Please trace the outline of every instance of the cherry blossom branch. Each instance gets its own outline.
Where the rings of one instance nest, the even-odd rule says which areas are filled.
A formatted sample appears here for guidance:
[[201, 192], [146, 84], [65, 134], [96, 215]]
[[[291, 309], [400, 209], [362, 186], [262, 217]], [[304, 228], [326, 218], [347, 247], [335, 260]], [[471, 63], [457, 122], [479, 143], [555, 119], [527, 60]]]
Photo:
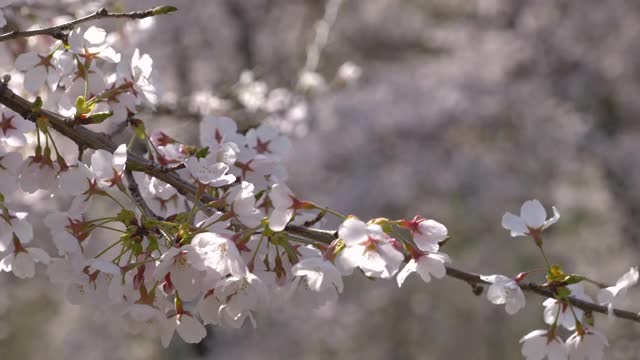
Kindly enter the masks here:
[[[307, 228], [295, 225], [289, 225], [285, 228], [288, 232], [328, 244], [337, 238], [337, 232], [333, 231], [321, 230]], [[471, 285], [476, 295], [480, 294], [475, 292], [479, 285], [491, 285], [491, 283], [482, 279], [481, 275], [461, 270], [450, 266], [446, 266], [447, 276], [461, 280]], [[595, 312], [605, 314], [609, 314], [608, 307], [571, 297], [568, 298], [569, 302], [573, 305], [585, 311]], [[551, 298], [555, 297], [553, 292], [550, 289], [534, 283], [520, 283], [519, 286], [524, 291]], [[640, 323], [640, 313], [628, 311], [620, 309], [613, 309], [613, 315], [617, 317], [633, 321]]]
[[[447, 267], [447, 275], [474, 285], [481, 284], [492, 284], [481, 279], [481, 275], [467, 272], [448, 266]], [[569, 297], [569, 302], [573, 305], [583, 310], [605, 314], [609, 312], [607, 307], [572, 297]], [[553, 292], [550, 289], [534, 283], [528, 282], [530, 283], [520, 283], [519, 286], [524, 291], [551, 298], [555, 297]], [[623, 310], [614, 308], [612, 311], [614, 316], [621, 318], [637, 322], [640, 322], [640, 313]]]
[[[118, 145], [112, 142], [108, 135], [92, 131], [82, 126], [74, 125], [73, 121], [53, 112], [43, 110], [33, 111], [33, 103], [18, 95], [8, 88], [6, 82], [0, 84], [0, 103], [18, 113], [26, 119], [33, 121], [40, 115], [46, 116], [50, 125], [61, 134], [75, 142], [78, 146], [94, 149], [102, 149], [113, 153]], [[195, 201], [196, 187], [182, 178], [170, 169], [132, 153], [127, 154], [127, 167], [130, 171], [140, 171], [157, 178], [173, 186], [181, 194], [191, 201]], [[290, 224], [284, 229], [288, 233], [322, 243], [329, 244], [339, 237], [336, 231], [321, 230]], [[482, 279], [480, 275], [448, 266], [446, 268], [448, 276], [467, 282], [474, 289], [474, 293], [479, 294], [476, 290], [481, 285], [491, 284]], [[573, 305], [585, 311], [609, 314], [608, 307], [571, 297], [567, 300]], [[552, 289], [533, 283], [520, 283], [519, 285], [523, 291], [551, 298], [555, 297]], [[640, 323], [640, 313], [617, 309], [612, 309], [612, 314], [617, 317]], [[203, 192], [200, 196], [200, 201], [205, 204], [212, 202], [217, 199]], [[129, 176], [133, 178], [132, 174], [127, 176], [129, 182]], [[134, 179], [130, 184], [136, 184]]]
[[[101, 149], [113, 153], [116, 149], [118, 145], [112, 142], [109, 136], [105, 134], [92, 131], [84, 127], [73, 125], [73, 120], [52, 112], [46, 110], [32, 111], [33, 103], [16, 94], [6, 86], [6, 82], [0, 85], [0, 103], [16, 112], [26, 119], [35, 121], [35, 116], [40, 114], [46, 116], [51, 127], [64, 136], [75, 142], [79, 147], [92, 149], [96, 150]], [[140, 171], [172, 185], [180, 194], [193, 201], [195, 197], [195, 187], [191, 184], [183, 179], [170, 169], [142, 157], [136, 154], [129, 152], [127, 156], [127, 168], [133, 171]], [[211, 202], [217, 199], [207, 194], [202, 194], [201, 200], [206, 203]]]
[[62, 24], [46, 28], [40, 29], [21, 31], [16, 30], [0, 35], [0, 42], [12, 39], [28, 37], [40, 35], [47, 35], [62, 40], [66, 38], [65, 31], [69, 31], [73, 29], [78, 25], [91, 21], [106, 18], [116, 18], [139, 19], [143, 19], [148, 17], [171, 13], [178, 9], [172, 6], [159, 6], [148, 10], [123, 13], [113, 13], [104, 8], [102, 8], [91, 14]]
[[134, 201], [140, 208], [145, 215], [159, 220], [163, 219], [162, 217], [154, 213], [154, 212], [148, 205], [140, 192], [138, 184], [133, 175], [133, 172], [129, 169], [125, 169], [124, 174], [127, 180], [128, 186], [128, 190], [132, 197]]

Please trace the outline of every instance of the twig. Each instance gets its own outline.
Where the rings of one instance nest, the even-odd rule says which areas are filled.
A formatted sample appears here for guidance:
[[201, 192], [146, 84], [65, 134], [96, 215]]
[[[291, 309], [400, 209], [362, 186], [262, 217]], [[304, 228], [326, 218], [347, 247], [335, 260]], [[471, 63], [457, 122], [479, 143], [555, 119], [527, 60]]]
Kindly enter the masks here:
[[162, 217], [154, 213], [152, 209], [148, 205], [140, 193], [139, 186], [136, 181], [131, 170], [125, 169], [124, 173], [127, 180], [128, 185], [128, 189], [134, 201], [140, 208], [145, 215], [159, 220], [163, 219]]
[[[42, 110], [38, 114], [46, 116], [51, 127], [64, 136], [74, 141], [77, 145], [92, 149], [102, 149], [113, 153], [116, 149], [118, 145], [113, 142], [108, 135], [92, 131], [84, 127], [73, 125], [72, 120], [53, 112]], [[133, 171], [140, 171], [157, 178], [173, 186], [181, 194], [193, 202], [195, 193], [195, 187], [170, 169], [144, 158], [139, 155], [129, 152], [127, 155], [127, 168]], [[0, 86], [0, 103], [13, 110], [28, 120], [35, 121], [34, 113], [31, 109], [32, 103], [16, 94], [6, 86]], [[206, 193], [202, 195], [201, 200], [206, 203], [216, 201], [216, 198]]]
[[[490, 284], [490, 283], [481, 279], [480, 275], [462, 271], [458, 269], [450, 267], [447, 267], [447, 275], [464, 281], [471, 284]], [[585, 311], [598, 312], [596, 313], [608, 314], [608, 308], [605, 306], [599, 305], [573, 297], [569, 297], [569, 302]], [[534, 283], [520, 283], [519, 286], [524, 291], [533, 293], [550, 298], [554, 298], [554, 294], [550, 289]], [[636, 313], [619, 309], [613, 309], [613, 313], [618, 317], [638, 322], [640, 322], [640, 313]]]
[[[307, 228], [295, 225], [289, 225], [284, 229], [288, 232], [312, 239], [326, 244], [330, 243], [337, 238], [337, 232]], [[482, 279], [479, 274], [468, 272], [450, 266], [446, 266], [447, 276], [461, 280], [471, 285], [473, 289], [477, 289], [481, 285], [489, 285], [492, 284]], [[608, 314], [608, 307], [600, 305], [572, 297], [569, 297], [569, 302], [573, 305], [585, 311], [598, 312], [596, 313]], [[549, 289], [533, 283], [521, 283], [519, 285], [523, 291], [551, 298], [555, 298], [553, 292]], [[640, 323], [640, 313], [633, 312], [619, 309], [613, 309], [613, 314], [618, 317]]]
[[303, 72], [307, 71], [312, 72], [316, 71], [319, 64], [320, 56], [327, 43], [331, 29], [335, 23], [340, 8], [342, 4], [343, 0], [327, 0], [324, 11], [323, 17], [315, 25], [315, 32], [313, 40], [309, 44], [306, 49], [306, 58], [305, 63], [302, 69]]
[[[107, 135], [94, 132], [81, 126], [73, 125], [71, 121], [58, 114], [44, 110], [41, 110], [38, 114], [47, 116], [50, 125], [56, 130], [73, 141], [79, 146], [85, 146], [92, 149], [103, 149], [113, 153], [118, 146], [111, 141]], [[165, 167], [132, 153], [128, 153], [126, 166], [131, 171], [140, 171], [157, 178], [173, 186], [181, 194], [191, 201], [195, 200], [196, 187]], [[26, 119], [33, 121], [36, 117], [32, 110], [32, 103], [16, 94], [4, 84], [0, 82], [0, 103], [18, 113]], [[337, 231], [333, 231], [313, 229], [302, 226], [289, 224], [285, 227], [285, 231], [298, 236], [327, 244], [335, 240], [338, 236]], [[472, 273], [448, 266], [446, 270], [448, 276], [461, 280], [475, 287], [489, 283], [481, 279], [479, 274]], [[586, 311], [608, 314], [608, 307], [575, 298], [570, 296], [568, 300], [572, 305]], [[531, 283], [519, 284], [523, 291], [536, 294], [541, 296], [554, 298], [553, 292], [547, 288]], [[614, 316], [640, 323], [640, 314], [620, 309], [613, 309]], [[203, 193], [200, 200], [206, 204], [216, 200], [213, 196]], [[202, 210], [212, 210], [205, 207]]]
[[107, 10], [108, 9], [102, 8], [91, 14], [81, 18], [75, 19], [65, 23], [58, 25], [42, 29], [29, 30], [23, 31], [13, 31], [0, 35], [0, 42], [16, 38], [21, 38], [42, 35], [47, 35], [61, 40], [66, 38], [65, 31], [73, 30], [78, 25], [87, 22], [99, 19], [108, 18], [142, 19], [153, 16], [170, 13], [178, 10], [174, 7], [168, 6], [161, 6], [143, 11], [139, 11], [124, 13], [112, 13]]

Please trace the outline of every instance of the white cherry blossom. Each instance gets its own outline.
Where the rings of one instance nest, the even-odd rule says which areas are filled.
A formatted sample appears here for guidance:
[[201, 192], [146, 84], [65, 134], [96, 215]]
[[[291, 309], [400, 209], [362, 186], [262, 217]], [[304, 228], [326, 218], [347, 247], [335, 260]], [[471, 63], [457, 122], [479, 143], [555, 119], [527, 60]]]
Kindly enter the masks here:
[[50, 257], [44, 250], [34, 247], [29, 247], [25, 248], [21, 247], [14, 247], [13, 249], [9, 248], [9, 253], [0, 262], [0, 271], [11, 272], [17, 277], [22, 279], [27, 278], [32, 278], [35, 274], [35, 263], [38, 262], [45, 264], [50, 263]]
[[233, 143], [239, 146], [244, 146], [244, 137], [237, 132], [237, 123], [230, 118], [213, 116], [209, 115], [204, 117], [201, 121], [199, 135], [200, 139], [200, 143], [203, 147], [208, 146], [211, 152], [215, 152], [220, 147], [228, 143]]
[[95, 57], [113, 63], [120, 63], [121, 56], [113, 48], [109, 47], [106, 41], [106, 30], [92, 26], [85, 28], [81, 26], [76, 28], [70, 33], [68, 38], [69, 50], [79, 56], [86, 60]]
[[550, 335], [548, 331], [539, 329], [540, 330], [535, 330], [524, 336], [520, 341], [522, 345], [522, 354], [526, 360], [541, 360], [546, 357], [549, 360], [567, 360], [567, 350], [562, 340], [554, 334]]
[[129, 305], [123, 310], [122, 315], [124, 321], [126, 325], [126, 329], [129, 333], [136, 334], [140, 334], [151, 337], [160, 336], [161, 331], [168, 324], [165, 322], [167, 318], [164, 313], [164, 312], [154, 305], [133, 303]]
[[206, 329], [190, 312], [182, 312], [184, 313], [174, 315], [166, 319], [161, 336], [161, 340], [163, 347], [167, 348], [173, 336], [174, 332], [178, 332], [178, 335], [187, 343], [199, 343], [206, 335]]
[[217, 162], [215, 158], [208, 157], [202, 159], [198, 159], [195, 157], [190, 157], [185, 162], [186, 167], [190, 172], [194, 179], [203, 184], [206, 184], [215, 187], [219, 187], [231, 184], [235, 181], [236, 177], [232, 174], [228, 174], [229, 166], [221, 162]]
[[274, 159], [281, 160], [288, 154], [291, 147], [290, 139], [282, 135], [274, 128], [266, 124], [262, 124], [257, 128], [249, 130], [246, 135], [246, 146], [257, 153]]
[[284, 183], [277, 183], [273, 185], [269, 194], [273, 208], [271, 213], [269, 216], [269, 227], [274, 231], [282, 231], [295, 213], [296, 209], [303, 207], [304, 203], [300, 201], [295, 197], [290, 189]]
[[510, 231], [512, 237], [523, 236], [527, 236], [541, 231], [547, 228], [559, 220], [560, 215], [555, 207], [552, 207], [554, 215], [551, 219], [546, 219], [547, 215], [546, 211], [540, 202], [536, 199], [527, 201], [522, 205], [519, 217], [509, 212], [505, 213], [502, 219], [502, 227]]
[[410, 221], [402, 221], [401, 225], [411, 231], [414, 241], [420, 250], [424, 251], [435, 252], [439, 251], [439, 243], [447, 239], [448, 235], [448, 230], [443, 224], [431, 219], [427, 219], [417, 216]]
[[144, 100], [153, 105], [158, 102], [158, 92], [151, 79], [153, 60], [148, 54], [141, 54], [136, 47], [129, 61], [125, 60], [119, 63], [117, 67], [117, 84], [129, 84], [133, 90], [132, 93], [140, 100]]
[[88, 190], [96, 179], [89, 166], [81, 162], [74, 164], [68, 164], [70, 167], [59, 175], [60, 189], [65, 193], [71, 195], [78, 195], [82, 194]]
[[62, 72], [57, 63], [57, 58], [52, 55], [42, 55], [35, 52], [28, 52], [20, 55], [16, 60], [15, 66], [17, 70], [25, 72], [24, 82], [24, 86], [26, 90], [32, 93], [38, 92], [46, 82], [52, 91], [56, 89], [61, 77]]
[[15, 235], [21, 244], [28, 244], [33, 238], [33, 231], [31, 223], [27, 220], [28, 214], [27, 212], [16, 212], [8, 211], [8, 218], [4, 216], [0, 216], [0, 251], [5, 251], [12, 245]]
[[231, 202], [233, 211], [237, 216], [240, 221], [247, 226], [251, 227], [255, 227], [259, 225], [263, 217], [263, 213], [258, 209], [256, 207], [256, 202], [254, 194], [254, 185], [244, 180], [240, 185], [233, 187], [229, 192], [227, 196], [227, 202]]
[[129, 116], [129, 113], [135, 113], [136, 111], [137, 100], [135, 96], [129, 92], [122, 92], [124, 93], [119, 93], [108, 98], [106, 103], [107, 107], [104, 111], [112, 110], [113, 113], [109, 120], [114, 123], [121, 123], [127, 120]]
[[76, 111], [75, 106], [75, 102], [78, 96], [84, 96], [86, 88], [89, 96], [98, 95], [107, 89], [107, 84], [106, 77], [101, 69], [96, 62], [91, 62], [87, 64], [76, 64], [76, 62], [70, 62], [73, 66], [65, 70], [70, 72], [65, 74], [61, 79], [61, 83], [66, 90], [64, 94], [59, 100], [59, 107], [66, 113], [70, 113], [74, 114]]
[[21, 165], [23, 161], [21, 153], [15, 152], [7, 152], [0, 146], [0, 177], [3, 179], [0, 182], [0, 194], [10, 195], [11, 194], [18, 189], [18, 176]]
[[66, 254], [78, 253], [82, 252], [81, 242], [86, 240], [89, 236], [86, 225], [78, 215], [62, 212], [56, 212], [46, 216], [44, 222], [50, 230], [52, 240], [58, 249], [58, 253], [61, 257]]
[[[552, 298], [548, 298], [543, 302], [544, 310], [544, 322], [550, 325], [553, 324], [559, 311], [558, 324], [569, 330], [574, 330], [576, 327], [576, 320], [573, 314], [574, 311], [578, 321], [582, 321], [584, 313], [580, 308], [573, 306], [573, 313], [570, 308], [557, 300]], [[592, 299], [584, 291], [583, 283], [578, 283], [567, 286], [567, 287], [571, 292], [571, 296], [584, 301], [592, 302]]]
[[523, 292], [516, 281], [513, 279], [503, 275], [491, 275], [487, 276], [481, 276], [481, 279], [491, 283], [487, 291], [487, 299], [494, 304], [505, 304], [505, 310], [508, 314], [512, 315], [516, 313], [526, 305], [526, 300]]
[[246, 271], [246, 268], [235, 243], [230, 239], [219, 234], [211, 232], [198, 233], [193, 239], [192, 244], [196, 252], [200, 254], [205, 267], [214, 269], [221, 278], [229, 274], [238, 277], [242, 277]]
[[624, 298], [625, 294], [626, 296], [627, 289], [637, 284], [639, 277], [638, 267], [632, 267], [628, 272], [624, 274], [617, 280], [615, 285], [600, 290], [597, 295], [597, 300], [600, 305], [608, 305], [610, 313], [613, 310], [614, 302], [618, 299]]
[[90, 168], [91, 172], [100, 183], [106, 186], [111, 186], [120, 182], [123, 174], [127, 158], [127, 148], [126, 144], [122, 144], [117, 147], [113, 154], [105, 150], [97, 150], [91, 157], [91, 166]]
[[33, 193], [39, 190], [53, 191], [58, 188], [59, 184], [57, 179], [57, 175], [60, 169], [59, 164], [42, 155], [37, 155], [26, 158], [22, 164], [19, 173], [19, 184], [22, 190], [28, 193]]
[[223, 302], [219, 310], [220, 321], [224, 324], [233, 328], [237, 328], [241, 327], [247, 317], [253, 320], [252, 312], [258, 310], [267, 308], [269, 299], [268, 294], [268, 290], [260, 278], [249, 272], [242, 277], [231, 276], [219, 281], [215, 289], [215, 295], [219, 300]]
[[220, 308], [223, 304], [221, 300], [215, 295], [215, 290], [211, 290], [205, 294], [202, 300], [198, 304], [198, 313], [203, 321], [204, 325], [211, 324], [217, 325], [220, 321]]
[[322, 257], [309, 257], [301, 260], [293, 266], [292, 270], [293, 276], [305, 276], [310, 289], [315, 291], [320, 292], [328, 288], [334, 288], [338, 293], [342, 293], [344, 287], [341, 273], [332, 262]]
[[399, 287], [401, 287], [409, 274], [416, 272], [425, 283], [431, 282], [431, 275], [439, 279], [443, 278], [446, 274], [446, 269], [445, 264], [451, 262], [451, 261], [448, 255], [443, 253], [425, 253], [420, 255], [417, 259], [412, 258], [398, 274], [396, 279]]
[[[121, 302], [124, 291], [121, 279], [122, 271], [120, 267], [110, 261], [99, 259], [89, 259], [89, 267], [85, 269], [87, 273], [86, 281], [82, 295], [88, 297], [94, 303], [105, 302], [103, 303]], [[96, 298], [98, 300], [92, 300]]]
[[187, 301], [194, 300], [202, 290], [202, 281], [205, 275], [204, 270], [203, 260], [199, 253], [190, 245], [186, 245], [180, 248], [173, 247], [166, 251], [159, 259], [154, 276], [155, 279], [160, 281], [164, 279], [166, 281], [178, 291], [181, 299]]
[[603, 333], [594, 328], [585, 328], [582, 334], [577, 331], [568, 338], [566, 342], [566, 346], [571, 360], [602, 360], [604, 357], [604, 349], [609, 346], [607, 339]]
[[232, 170], [234, 174], [243, 180], [252, 183], [259, 188], [264, 188], [276, 180], [283, 181], [287, 179], [287, 174], [286, 170], [279, 161], [264, 155], [258, 154], [254, 151], [243, 147], [238, 154]]
[[22, 146], [26, 144], [26, 139], [25, 134], [35, 130], [35, 125], [32, 123], [26, 120], [20, 115], [8, 108], [2, 108], [0, 112], [0, 142], [10, 146], [17, 147]]
[[342, 223], [339, 229], [339, 236], [344, 242], [346, 246], [339, 255], [338, 259], [344, 272], [348, 273], [355, 267], [359, 267], [367, 276], [385, 278], [390, 278], [397, 272], [404, 258], [403, 254], [395, 248], [390, 237], [384, 233], [381, 227], [376, 224], [367, 224], [356, 218], [350, 217]]

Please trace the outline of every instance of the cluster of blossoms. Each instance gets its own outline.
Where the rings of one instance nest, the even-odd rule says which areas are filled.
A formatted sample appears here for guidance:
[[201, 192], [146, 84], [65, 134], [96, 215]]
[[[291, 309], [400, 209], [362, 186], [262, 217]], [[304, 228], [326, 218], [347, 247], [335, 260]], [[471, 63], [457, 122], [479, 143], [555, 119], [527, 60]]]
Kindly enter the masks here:
[[[145, 155], [190, 182], [197, 188], [196, 200], [208, 196], [216, 199], [206, 204], [184, 198], [173, 186], [138, 171], [133, 177], [142, 197], [156, 216], [140, 212], [127, 190], [132, 183], [123, 175], [127, 170], [127, 146], [123, 143], [113, 152], [96, 150], [85, 163], [81, 161], [63, 167], [60, 159], [50, 162], [57, 165], [45, 173], [29, 159], [23, 161], [16, 151], [1, 156], [4, 186], [26, 192], [41, 191], [72, 198], [70, 209], [51, 213], [44, 219], [58, 254], [52, 258], [42, 249], [24, 246], [34, 237], [27, 213], [14, 213], [2, 202], [4, 213], [0, 251], [4, 253], [1, 269], [22, 278], [34, 276], [36, 262], [45, 263], [50, 280], [63, 289], [70, 303], [104, 307], [111, 323], [136, 332], [159, 336], [166, 347], [175, 331], [187, 342], [198, 342], [207, 334], [203, 325], [214, 324], [238, 328], [248, 319], [255, 324], [254, 313], [300, 297], [317, 307], [336, 300], [343, 287], [342, 277], [351, 274], [357, 267], [368, 277], [388, 279], [396, 275], [399, 286], [411, 272], [417, 272], [424, 281], [445, 276], [448, 256], [439, 252], [439, 243], [447, 239], [447, 229], [441, 223], [419, 217], [409, 220], [376, 219], [366, 223], [354, 217], [346, 217], [338, 232], [338, 238], [329, 245], [297, 237], [284, 231], [288, 225], [316, 222], [327, 210], [296, 197], [283, 181], [288, 177], [280, 162], [290, 149], [289, 140], [264, 124], [241, 135], [232, 119], [209, 117], [202, 119], [200, 129], [201, 147], [188, 146], [157, 130], [148, 136], [150, 152]], [[120, 207], [115, 216], [87, 219], [88, 210], [95, 198], [108, 198]], [[98, 228], [118, 234], [109, 244], [97, 250], [93, 234]], [[400, 272], [406, 254], [411, 258]], [[12, 112], [13, 119], [28, 122]], [[31, 168], [40, 171], [36, 176]]]
[[[522, 345], [522, 353], [528, 360], [540, 360], [546, 357], [551, 360], [572, 359], [601, 359], [608, 342], [604, 334], [594, 327], [594, 320], [591, 314], [587, 317], [584, 311], [568, 301], [569, 297], [593, 303], [592, 298], [584, 292], [583, 282], [590, 279], [574, 274], [565, 274], [558, 265], [550, 265], [544, 252], [542, 232], [560, 219], [557, 209], [553, 207], [553, 217], [548, 220], [546, 211], [538, 200], [528, 200], [521, 206], [520, 217], [508, 212], [502, 218], [502, 226], [510, 232], [512, 237], [528, 236], [532, 238], [547, 262], [546, 286], [554, 292], [555, 297], [546, 299], [543, 303], [544, 309], [543, 314], [544, 322], [549, 325], [548, 329], [535, 330], [524, 336], [520, 341]], [[491, 284], [487, 292], [487, 299], [494, 304], [505, 304], [505, 311], [512, 316], [525, 306], [526, 300], [520, 285], [523, 280], [528, 274], [541, 269], [519, 273], [514, 279], [503, 275], [480, 276], [483, 280]], [[613, 303], [622, 299], [628, 288], [638, 283], [638, 268], [634, 267], [622, 276], [614, 286], [602, 288], [597, 295], [599, 305], [607, 305], [611, 314]], [[559, 327], [573, 332], [564, 342], [558, 334]]]
[[[152, 106], [159, 98], [152, 80], [152, 58], [136, 49], [125, 56], [116, 50], [105, 30], [93, 26], [73, 28], [63, 41], [53, 42], [45, 52], [27, 52], [17, 57], [15, 67], [24, 74], [24, 90], [37, 97], [27, 119], [9, 108], [0, 108], [0, 271], [10, 272], [21, 279], [35, 276], [37, 263], [45, 265], [47, 276], [72, 304], [92, 306], [97, 316], [116, 328], [159, 338], [167, 347], [176, 331], [185, 342], [196, 343], [206, 337], [205, 324], [239, 328], [248, 320], [256, 326], [256, 314], [283, 304], [303, 304], [318, 308], [336, 301], [344, 286], [343, 278], [356, 270], [373, 279], [395, 278], [399, 287], [413, 271], [425, 282], [447, 275], [448, 255], [439, 251], [448, 238], [447, 228], [437, 221], [419, 216], [397, 220], [378, 218], [365, 222], [353, 216], [346, 216], [297, 197], [286, 184], [288, 175], [282, 163], [292, 147], [287, 137], [265, 123], [241, 133], [233, 119], [206, 115], [200, 122], [198, 145], [186, 144], [160, 130], [149, 131], [135, 113], [141, 105]], [[522, 339], [522, 353], [529, 359], [601, 359], [607, 341], [582, 310], [571, 305], [570, 298], [592, 301], [581, 287], [585, 277], [564, 273], [559, 266], [547, 263], [545, 287], [555, 296], [544, 301], [544, 319], [550, 329], [533, 331]], [[134, 134], [130, 142], [84, 155], [62, 153], [45, 107], [65, 117], [68, 128], [127, 124]], [[520, 216], [506, 213], [502, 224], [514, 236], [530, 236], [544, 257], [542, 232], [560, 218], [556, 208], [551, 220], [537, 199], [523, 204]], [[521, 282], [532, 270], [512, 278], [502, 275], [479, 276], [482, 281], [491, 284], [486, 295], [493, 304], [505, 304], [507, 313], [514, 314], [526, 305]], [[53, 246], [29, 246], [33, 238], [33, 216], [17, 210], [26, 193], [56, 208], [44, 218]], [[600, 290], [598, 302], [611, 308], [638, 279], [638, 270], [634, 267], [613, 286]], [[238, 84], [238, 98], [247, 108], [267, 106], [265, 88], [249, 77]], [[329, 213], [343, 221], [336, 233], [318, 230], [326, 241], [308, 234]], [[97, 198], [110, 202], [117, 210], [108, 216], [90, 218]], [[352, 65], [340, 70], [345, 79], [359, 76], [358, 69]], [[565, 342], [557, 335], [558, 325], [574, 332]], [[132, 153], [134, 143], [144, 143], [144, 153]], [[303, 78], [300, 86], [309, 87], [313, 78]], [[273, 105], [273, 114], [288, 107]], [[142, 157], [150, 166], [136, 166]]]
[[[121, 144], [113, 151], [97, 150], [84, 158], [61, 153], [44, 112], [27, 119], [8, 108], [2, 108], [0, 168], [2, 175], [0, 269], [22, 278], [35, 276], [35, 263], [44, 263], [49, 280], [63, 290], [69, 303], [104, 308], [110, 324], [138, 333], [160, 336], [166, 347], [175, 331], [187, 342], [199, 342], [206, 334], [204, 325], [214, 324], [236, 328], [242, 326], [247, 318], [255, 325], [255, 313], [303, 297], [316, 308], [335, 301], [344, 288], [342, 278], [358, 268], [368, 277], [385, 279], [396, 276], [400, 286], [411, 272], [417, 272], [424, 281], [445, 276], [448, 256], [439, 252], [439, 243], [447, 238], [447, 229], [440, 223], [420, 217], [409, 220], [376, 219], [366, 223], [354, 217], [348, 218], [296, 197], [286, 184], [287, 173], [282, 163], [291, 147], [289, 140], [265, 123], [242, 134], [231, 118], [207, 116], [200, 123], [200, 145], [185, 144], [158, 129], [147, 133], [143, 122], [135, 117], [138, 105], [152, 105], [158, 97], [151, 81], [152, 59], [135, 50], [128, 61], [108, 43], [105, 30], [92, 27], [71, 30], [66, 41], [53, 43], [47, 53], [28, 52], [17, 57], [16, 68], [24, 73], [24, 89], [45, 99], [44, 106], [70, 119], [70, 126], [93, 126], [98, 123], [127, 124], [148, 151], [143, 156], [164, 171], [173, 173], [196, 189], [194, 197], [185, 197], [177, 188], [126, 164], [130, 153], [128, 144]], [[32, 193], [44, 199], [69, 199], [67, 207], [52, 212], [43, 220], [50, 232], [55, 251], [49, 253], [39, 247], [27, 247], [34, 236], [28, 213], [12, 211], [12, 200], [22, 193]], [[345, 219], [335, 240], [327, 244], [286, 232], [288, 224], [314, 226], [328, 212]], [[107, 199], [119, 209], [111, 216], [90, 219], [94, 200]], [[107, 244], [101, 242], [96, 232], [109, 232]], [[406, 256], [410, 259], [400, 272]]]

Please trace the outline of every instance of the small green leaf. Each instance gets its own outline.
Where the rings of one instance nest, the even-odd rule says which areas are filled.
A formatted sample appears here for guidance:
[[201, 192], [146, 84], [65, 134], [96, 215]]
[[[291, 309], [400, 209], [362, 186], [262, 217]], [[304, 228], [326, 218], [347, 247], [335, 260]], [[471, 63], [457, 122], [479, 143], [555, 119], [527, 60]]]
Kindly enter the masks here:
[[76, 100], [75, 106], [76, 106], [78, 112], [86, 105], [86, 101], [84, 97], [82, 96], [78, 96]]
[[134, 212], [130, 210], [124, 209], [122, 209], [118, 214], [116, 217], [116, 221], [117, 220], [128, 226], [136, 223], [136, 217]]
[[97, 124], [101, 123], [113, 115], [113, 112], [100, 112], [92, 114], [88, 119], [87, 118], [84, 122], [91, 124]]
[[208, 146], [198, 150], [194, 155], [197, 159], [201, 159], [206, 157], [209, 153], [209, 148]]
[[33, 103], [31, 107], [31, 111], [33, 112], [37, 112], [41, 110], [43, 103], [42, 97], [38, 96]]
[[88, 114], [93, 109], [94, 105], [92, 104], [88, 104], [83, 96], [78, 96], [78, 97], [75, 104], [76, 108], [76, 117], [81, 117], [84, 115]]
[[169, 14], [177, 11], [179, 9], [175, 8], [177, 7], [165, 5], [163, 6], [158, 6], [152, 9], [152, 12], [153, 16]]
[[570, 274], [565, 277], [564, 282], [565, 282], [569, 285], [579, 283], [586, 279], [582, 276], [574, 274]]
[[190, 214], [187, 212], [181, 212], [183, 213], [176, 214], [174, 221], [175, 223], [182, 224], [189, 223], [190, 221]]
[[144, 123], [141, 119], [133, 118], [129, 120], [129, 124], [131, 128], [134, 133], [139, 139], [144, 140], [146, 139], [146, 132]]

